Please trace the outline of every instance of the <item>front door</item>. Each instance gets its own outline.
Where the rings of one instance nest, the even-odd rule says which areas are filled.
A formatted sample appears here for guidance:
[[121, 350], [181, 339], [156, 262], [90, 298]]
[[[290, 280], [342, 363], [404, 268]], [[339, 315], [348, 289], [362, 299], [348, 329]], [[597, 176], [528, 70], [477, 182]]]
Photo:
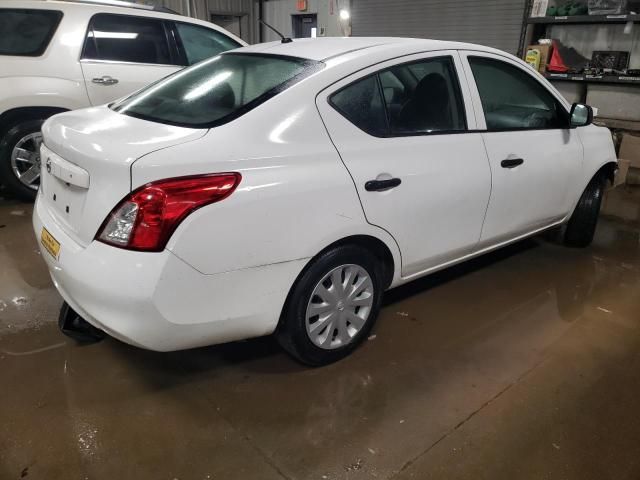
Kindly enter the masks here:
[[398, 244], [401, 252], [403, 278], [414, 276], [469, 254], [478, 242], [491, 188], [491, 176], [481, 134], [469, 132], [475, 128], [475, 119], [471, 112], [470, 96], [467, 85], [456, 75], [462, 65], [456, 51], [445, 51], [429, 54], [414, 55], [373, 67], [347, 78], [317, 96], [317, 104], [332, 139], [355, 184], [368, 222], [389, 231]]
[[583, 148], [576, 129], [569, 129], [569, 114], [564, 100], [547, 88], [538, 73], [508, 58], [490, 54], [468, 52], [463, 55], [481, 129], [485, 130], [483, 136], [493, 175], [493, 188], [480, 243], [477, 248], [482, 249], [549, 226], [562, 220], [569, 212], [576, 194], [569, 189], [580, 175], [583, 155]]
[[81, 63], [85, 83], [90, 100], [94, 106], [107, 103], [129, 94], [182, 68], [174, 64], [176, 56], [171, 50], [167, 37], [166, 28], [162, 20], [151, 18], [124, 15], [98, 14], [92, 18], [85, 42]]

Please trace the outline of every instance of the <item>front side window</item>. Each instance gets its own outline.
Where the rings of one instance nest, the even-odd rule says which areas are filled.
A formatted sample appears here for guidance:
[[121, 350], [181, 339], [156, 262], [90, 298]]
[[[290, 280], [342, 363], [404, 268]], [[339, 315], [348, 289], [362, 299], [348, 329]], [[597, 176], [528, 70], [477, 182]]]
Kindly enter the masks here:
[[185, 23], [176, 23], [176, 27], [188, 64], [192, 65], [208, 58], [213, 57], [225, 51], [237, 48], [241, 46], [238, 42], [227, 36], [215, 30]]
[[97, 14], [92, 19], [88, 30], [83, 52], [83, 59], [152, 64], [171, 64], [168, 42], [162, 21], [150, 18], [110, 14]]
[[62, 17], [62, 12], [51, 10], [29, 9], [8, 9], [0, 8], [0, 55], [23, 56], [41, 56], [45, 51]]
[[218, 56], [182, 70], [138, 92], [112, 107], [115, 111], [132, 116], [161, 123], [196, 128], [210, 128], [234, 119], [276, 95], [293, 84], [322, 67], [322, 63], [292, 57], [252, 54], [236, 54], [230, 53]]
[[521, 69], [502, 61], [483, 57], [468, 57], [482, 103], [488, 130], [539, 129], [550, 129], [567, 128], [569, 124], [567, 112], [553, 95], [539, 82], [529, 74]]
[[368, 133], [377, 136], [397, 136], [462, 131], [466, 130], [465, 110], [454, 66], [451, 57], [441, 57], [395, 66], [381, 71], [350, 84], [331, 96], [330, 103], [353, 124]]

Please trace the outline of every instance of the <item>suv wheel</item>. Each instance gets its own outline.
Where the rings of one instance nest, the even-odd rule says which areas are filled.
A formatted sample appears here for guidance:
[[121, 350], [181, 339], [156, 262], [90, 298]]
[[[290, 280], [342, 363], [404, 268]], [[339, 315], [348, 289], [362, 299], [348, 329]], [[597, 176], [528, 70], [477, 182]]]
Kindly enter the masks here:
[[14, 126], [5, 133], [0, 142], [0, 180], [5, 186], [9, 192], [26, 201], [33, 201], [36, 196], [40, 181], [40, 147], [42, 140], [41, 127], [45, 119], [23, 121]]

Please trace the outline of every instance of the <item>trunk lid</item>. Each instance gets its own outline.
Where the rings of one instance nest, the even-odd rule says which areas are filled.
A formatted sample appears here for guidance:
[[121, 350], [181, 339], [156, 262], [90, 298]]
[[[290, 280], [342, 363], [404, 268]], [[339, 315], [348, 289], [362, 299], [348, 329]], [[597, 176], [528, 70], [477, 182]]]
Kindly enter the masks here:
[[131, 191], [131, 164], [148, 153], [201, 138], [208, 130], [177, 127], [142, 120], [116, 113], [106, 107], [98, 107], [69, 112], [52, 117], [42, 126], [44, 141], [41, 152], [42, 171], [40, 193], [48, 210], [63, 230], [79, 244], [85, 246], [91, 242], [104, 219], [122, 198]]

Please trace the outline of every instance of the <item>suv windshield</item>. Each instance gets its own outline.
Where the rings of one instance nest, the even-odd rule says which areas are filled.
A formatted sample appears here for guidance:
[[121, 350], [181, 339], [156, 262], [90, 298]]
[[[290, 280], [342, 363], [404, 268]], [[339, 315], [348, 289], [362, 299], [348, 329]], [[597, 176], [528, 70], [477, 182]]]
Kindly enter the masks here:
[[322, 63], [299, 58], [256, 54], [237, 54], [220, 55], [187, 68], [148, 87], [112, 106], [115, 111], [132, 116], [161, 123], [196, 128], [208, 128], [228, 122], [254, 108], [322, 67]]

